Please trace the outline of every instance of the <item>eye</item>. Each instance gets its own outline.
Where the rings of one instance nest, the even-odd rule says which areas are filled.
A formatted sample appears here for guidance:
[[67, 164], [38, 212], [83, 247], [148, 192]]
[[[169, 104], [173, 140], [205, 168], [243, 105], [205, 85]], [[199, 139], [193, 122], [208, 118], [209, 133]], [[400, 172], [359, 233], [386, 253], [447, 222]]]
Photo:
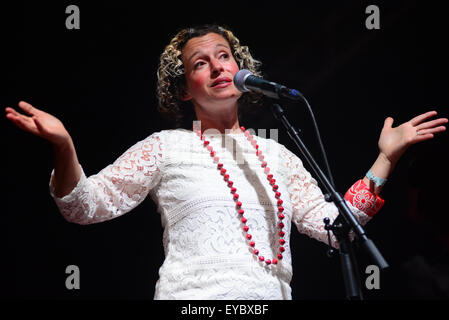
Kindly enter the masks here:
[[194, 64], [194, 69], [196, 69], [202, 66], [202, 64], [203, 66], [205, 62], [203, 61], [199, 61]]
[[229, 58], [229, 54], [227, 53], [222, 53], [220, 56], [220, 58], [224, 58], [225, 59]]

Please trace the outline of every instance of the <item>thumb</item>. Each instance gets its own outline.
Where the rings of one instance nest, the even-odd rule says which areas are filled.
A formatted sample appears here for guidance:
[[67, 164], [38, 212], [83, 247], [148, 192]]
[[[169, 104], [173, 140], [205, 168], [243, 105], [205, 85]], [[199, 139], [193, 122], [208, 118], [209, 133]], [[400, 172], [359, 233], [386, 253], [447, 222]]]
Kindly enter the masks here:
[[384, 122], [384, 128], [392, 128], [392, 127], [394, 120], [392, 117], [387, 117]]
[[33, 117], [32, 115], [32, 118], [38, 130], [38, 131], [43, 132], [45, 132], [46, 131], [43, 125], [40, 121], [39, 116], [38, 118], [35, 114]]

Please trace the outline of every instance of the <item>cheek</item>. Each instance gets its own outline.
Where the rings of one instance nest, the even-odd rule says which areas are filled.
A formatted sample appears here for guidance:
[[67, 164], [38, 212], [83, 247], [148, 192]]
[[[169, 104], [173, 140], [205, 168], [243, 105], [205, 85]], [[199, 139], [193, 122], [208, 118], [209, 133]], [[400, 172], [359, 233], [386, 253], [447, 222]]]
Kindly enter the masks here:
[[232, 74], [234, 75], [239, 71], [239, 67], [236, 61], [233, 61], [230, 65], [229, 69]]
[[198, 74], [193, 77], [191, 77], [188, 81], [188, 86], [192, 92], [197, 92], [202, 88], [203, 88], [208, 79], [206, 76], [199, 74]]

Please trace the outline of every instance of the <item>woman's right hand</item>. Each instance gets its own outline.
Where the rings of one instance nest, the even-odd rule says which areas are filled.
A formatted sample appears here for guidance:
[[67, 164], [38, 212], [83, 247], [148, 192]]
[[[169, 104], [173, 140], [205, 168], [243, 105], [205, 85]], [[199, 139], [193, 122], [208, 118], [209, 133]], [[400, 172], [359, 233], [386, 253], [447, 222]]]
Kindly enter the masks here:
[[22, 110], [28, 114], [28, 115], [21, 114], [14, 109], [9, 107], [5, 108], [7, 118], [11, 121], [18, 127], [25, 131], [29, 132], [47, 140], [57, 147], [61, 147], [66, 145], [71, 142], [71, 138], [61, 121], [54, 116], [36, 108], [24, 101], [20, 101], [18, 105]]

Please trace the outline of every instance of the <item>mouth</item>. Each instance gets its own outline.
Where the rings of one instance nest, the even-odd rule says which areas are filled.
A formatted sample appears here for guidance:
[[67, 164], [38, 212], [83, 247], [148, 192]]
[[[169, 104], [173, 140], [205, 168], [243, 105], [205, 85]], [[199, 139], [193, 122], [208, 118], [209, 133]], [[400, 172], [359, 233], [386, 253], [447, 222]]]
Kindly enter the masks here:
[[232, 79], [226, 77], [222, 77], [217, 79], [212, 83], [211, 87], [218, 87], [218, 88], [222, 87], [226, 87], [230, 85], [232, 83]]

